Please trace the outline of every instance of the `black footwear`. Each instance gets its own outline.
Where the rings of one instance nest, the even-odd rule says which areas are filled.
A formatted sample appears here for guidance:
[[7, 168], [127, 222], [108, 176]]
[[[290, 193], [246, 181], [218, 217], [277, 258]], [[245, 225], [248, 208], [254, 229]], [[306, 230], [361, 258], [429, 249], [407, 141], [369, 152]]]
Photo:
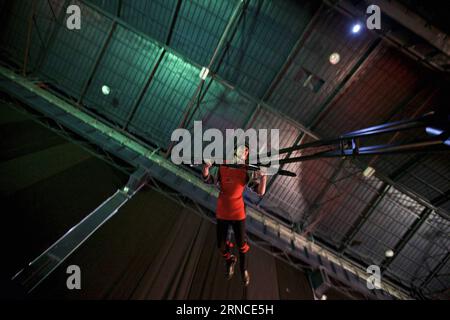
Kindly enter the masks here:
[[233, 277], [236, 263], [237, 262], [237, 258], [233, 255], [226, 261], [226, 276], [227, 280], [229, 280]]
[[248, 286], [250, 282], [250, 278], [249, 273], [246, 269], [242, 274], [241, 272], [242, 278], [242, 279], [244, 286]]

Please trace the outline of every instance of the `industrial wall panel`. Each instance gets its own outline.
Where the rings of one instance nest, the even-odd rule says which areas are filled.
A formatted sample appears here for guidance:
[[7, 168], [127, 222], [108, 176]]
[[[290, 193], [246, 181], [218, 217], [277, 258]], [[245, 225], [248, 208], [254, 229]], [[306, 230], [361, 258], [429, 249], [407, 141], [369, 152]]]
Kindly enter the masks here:
[[[369, 178], [363, 176], [361, 170], [358, 170], [349, 164], [347, 170], [343, 171], [337, 179], [334, 187], [329, 189], [329, 193], [328, 197], [333, 200], [325, 203], [319, 207], [317, 214], [320, 218], [320, 222], [315, 230], [315, 234], [339, 246], [342, 242], [345, 236], [355, 224], [357, 220], [367, 208], [372, 200], [379, 196], [381, 192], [382, 182], [374, 176]], [[357, 241], [352, 241], [350, 245], [359, 243]]]
[[166, 53], [162, 61], [155, 74], [155, 76], [132, 120], [129, 126], [130, 131], [138, 134], [159, 146], [165, 148], [169, 145], [172, 132], [178, 127], [188, 104], [194, 94], [200, 80], [199, 76], [200, 70], [174, 55], [170, 53]]
[[[136, 34], [118, 25], [115, 31], [95, 74], [83, 101], [89, 107], [104, 115], [107, 118], [119, 124], [123, 125], [127, 119], [136, 103], [139, 95], [145, 84], [148, 80], [162, 49], [151, 43], [147, 40]], [[102, 93], [102, 87], [106, 85], [110, 88], [110, 93], [106, 95]]]
[[166, 42], [173, 16], [174, 11], [176, 6], [177, 0], [154, 0], [150, 1], [146, 0], [122, 0], [122, 8], [120, 18], [138, 30], [146, 34], [162, 43]]
[[450, 244], [450, 239], [448, 236], [450, 233], [450, 222], [444, 219], [437, 214], [433, 212], [426, 221], [410, 240], [405, 247], [398, 255], [389, 268], [389, 273], [398, 277], [407, 283], [418, 286], [430, 273], [449, 252]]
[[262, 98], [265, 93], [282, 66], [316, 10], [320, 3], [315, 1], [302, 1], [294, 3], [294, 1], [273, 1], [251, 0], [226, 53], [218, 72], [221, 76], [251, 95]]
[[174, 29], [171, 45], [175, 50], [188, 57], [197, 63], [205, 66], [209, 65], [210, 61], [229, 20], [230, 20], [233, 12], [241, 0], [221, 1], [213, 1], [191, 0], [189, 1], [182, 1], [180, 9]]
[[[269, 104], [303, 124], [309, 126], [320, 111], [322, 105], [325, 101], [349, 72], [359, 59], [367, 50], [374, 38], [368, 33], [353, 35], [350, 31], [353, 22], [332, 10], [323, 10], [320, 14], [318, 21], [301, 49], [296, 56], [293, 62], [269, 101]], [[319, 88], [312, 90], [309, 85], [311, 81], [310, 75], [323, 81], [323, 85]], [[334, 65], [329, 62], [330, 55], [337, 52], [340, 56], [340, 62]]]
[[425, 208], [415, 201], [394, 188], [390, 188], [380, 201], [353, 239], [358, 242], [358, 246], [349, 247], [348, 252], [357, 256], [365, 257], [369, 257], [374, 263], [379, 264], [384, 260], [386, 250], [393, 249], [399, 241], [409, 229], [414, 221], [419, 218], [421, 213]]
[[[83, 7], [83, 18], [80, 30], [69, 30], [65, 25], [59, 25], [55, 40], [49, 48], [48, 56], [42, 68], [42, 72], [47, 80], [53, 83], [63, 89], [68, 93], [76, 98], [80, 96], [86, 82], [91, 74], [102, 45], [111, 28], [112, 22], [98, 13], [86, 7]], [[82, 6], [80, 2], [75, 1], [72, 3]]]

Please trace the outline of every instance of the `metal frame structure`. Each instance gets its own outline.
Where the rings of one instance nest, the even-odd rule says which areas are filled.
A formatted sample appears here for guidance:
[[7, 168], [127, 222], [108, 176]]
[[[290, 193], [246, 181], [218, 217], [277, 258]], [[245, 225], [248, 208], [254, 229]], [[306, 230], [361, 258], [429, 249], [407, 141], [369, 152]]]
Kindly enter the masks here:
[[[239, 88], [233, 88], [243, 96], [255, 103], [255, 109], [246, 121], [248, 127], [260, 110], [268, 110], [279, 116], [284, 120], [292, 124], [301, 131], [294, 144], [296, 147], [305, 137], [320, 138], [314, 131], [314, 127], [333, 104], [336, 98], [340, 96], [353, 81], [357, 75], [365, 69], [369, 57], [377, 51], [381, 38], [376, 39], [364, 55], [353, 67], [344, 80], [325, 101], [311, 123], [306, 125], [293, 120], [281, 112], [271, 107], [267, 101], [276, 86], [279, 79], [287, 69], [292, 59], [302, 46], [307, 38], [310, 31], [313, 27], [319, 13], [322, 9], [323, 5], [315, 13], [297, 42], [292, 49], [281, 70], [273, 80], [263, 98], [259, 99], [244, 92]], [[166, 42], [162, 44], [123, 21], [120, 16], [121, 8], [121, 1], [119, 1], [117, 15], [111, 14], [87, 1], [81, 0], [84, 4], [112, 20], [112, 27], [108, 38], [106, 38], [104, 44], [99, 52], [90, 77], [88, 79], [84, 92], [86, 92], [97, 67], [107, 46], [116, 25], [120, 25], [161, 46], [161, 50], [158, 60], [140, 93], [138, 99], [132, 109], [124, 126], [116, 130], [123, 134], [139, 106], [143, 97], [151, 82], [166, 52], [172, 53], [177, 56], [182, 58], [197, 67], [202, 67], [170, 48], [170, 41], [180, 8], [181, 1], [179, 0], [174, 10], [170, 27], [167, 33]], [[437, 206], [443, 198], [437, 198], [430, 201], [425, 201], [397, 182], [398, 177], [395, 173], [389, 177], [385, 177], [377, 172], [376, 176], [382, 180], [384, 184], [379, 196], [369, 203], [364, 212], [346, 236], [346, 244], [350, 243], [353, 237], [368, 218], [391, 186], [396, 188], [426, 207], [426, 213], [417, 221], [397, 244], [396, 251], [402, 249], [415, 232], [425, 221], [427, 215], [434, 211], [438, 211]], [[194, 93], [192, 101], [185, 110], [187, 118], [192, 105], [204, 98], [211, 82], [203, 89]], [[224, 48], [222, 58], [227, 49], [223, 47], [228, 33], [224, 32], [214, 53], [210, 65], [212, 65], [215, 57], [220, 57], [219, 52]], [[210, 72], [210, 78], [227, 87], [233, 87], [232, 85], [213, 72]], [[233, 17], [228, 25], [234, 27], [231, 33], [232, 39], [239, 23], [233, 23]], [[351, 159], [351, 161], [363, 170], [365, 164]], [[49, 51], [44, 50], [44, 56], [39, 59], [41, 66]], [[56, 29], [49, 40], [53, 42], [59, 29]], [[267, 190], [269, 190], [276, 178], [270, 180]], [[386, 269], [393, 260], [383, 262]], [[239, 3], [236, 10], [240, 9], [243, 5]], [[82, 102], [83, 93], [78, 100]], [[446, 263], [444, 258], [442, 266]], [[331, 7], [339, 11], [339, 8]], [[265, 199], [261, 198], [258, 203]], [[289, 152], [288, 157], [293, 153]]]
[[[197, 202], [199, 206], [212, 210], [214, 205], [213, 199], [217, 196], [217, 191], [202, 183], [198, 177], [194, 176], [191, 172], [183, 170], [157, 154], [157, 150], [150, 149], [115, 129], [101, 122], [94, 117], [76, 108], [45, 90], [0, 66], [1, 76], [0, 85], [2, 89], [13, 95], [41, 113], [98, 145], [102, 146], [106, 151], [112, 153], [135, 166], [141, 166], [153, 178], [161, 181], [165, 184], [175, 187], [179, 198], [189, 198]], [[273, 219], [266, 214], [259, 212], [253, 208], [248, 208], [249, 231], [255, 235], [293, 257], [302, 261], [313, 268], [323, 266], [329, 270], [330, 276], [334, 277], [367, 296], [379, 299], [389, 299], [390, 295], [394, 296], [400, 299], [410, 299], [411, 297], [384, 281], [382, 290], [369, 291], [366, 286], [366, 282], [369, 276], [364, 270], [347, 260], [340, 258], [325, 248], [301, 236]], [[39, 283], [44, 273], [35, 277], [31, 283]], [[26, 269], [23, 274], [27, 274]]]

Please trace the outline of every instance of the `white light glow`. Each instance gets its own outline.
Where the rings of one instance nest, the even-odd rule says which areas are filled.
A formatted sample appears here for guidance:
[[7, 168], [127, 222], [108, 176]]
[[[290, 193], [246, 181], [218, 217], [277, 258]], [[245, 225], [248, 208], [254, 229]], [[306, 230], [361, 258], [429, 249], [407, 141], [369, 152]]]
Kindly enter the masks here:
[[339, 63], [340, 59], [340, 57], [339, 53], [335, 53], [337, 52], [333, 53], [332, 53], [329, 58], [330, 63], [334, 65], [338, 63]]
[[363, 172], [363, 174], [364, 176], [369, 178], [369, 177], [373, 176], [374, 172], [375, 174], [375, 169], [372, 167], [368, 166]]
[[358, 23], [356, 24], [352, 27], [352, 32], [354, 33], [358, 33], [361, 29], [361, 24]]
[[386, 249], [385, 256], [389, 258], [390, 258], [394, 256], [394, 254], [393, 250], [389, 250], [391, 249], [387, 250]]
[[110, 87], [106, 85], [103, 85], [102, 88], [102, 93], [105, 95], [109, 95], [111, 91]]

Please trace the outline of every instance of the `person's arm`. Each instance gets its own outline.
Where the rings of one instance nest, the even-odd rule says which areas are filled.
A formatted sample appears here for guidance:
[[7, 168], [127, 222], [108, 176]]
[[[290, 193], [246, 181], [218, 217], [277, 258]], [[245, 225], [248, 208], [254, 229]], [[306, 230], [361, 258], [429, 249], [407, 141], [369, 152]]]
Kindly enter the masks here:
[[261, 196], [265, 194], [267, 182], [267, 177], [265, 173], [260, 170], [256, 171], [251, 171], [249, 174], [249, 180], [248, 187], [254, 192]]
[[202, 168], [202, 176], [205, 181], [210, 177], [209, 169], [211, 168], [212, 164], [210, 163], [205, 163]]
[[[267, 181], [267, 176], [262, 174], [260, 179], [260, 183], [258, 185], [258, 195], [263, 196], [265, 194]], [[259, 170], [258, 172], [260, 172]]]
[[217, 167], [212, 167], [212, 164], [210, 163], [205, 163], [202, 168], [202, 177], [205, 183], [210, 184], [215, 184], [217, 181], [218, 180], [216, 176], [217, 174]]

